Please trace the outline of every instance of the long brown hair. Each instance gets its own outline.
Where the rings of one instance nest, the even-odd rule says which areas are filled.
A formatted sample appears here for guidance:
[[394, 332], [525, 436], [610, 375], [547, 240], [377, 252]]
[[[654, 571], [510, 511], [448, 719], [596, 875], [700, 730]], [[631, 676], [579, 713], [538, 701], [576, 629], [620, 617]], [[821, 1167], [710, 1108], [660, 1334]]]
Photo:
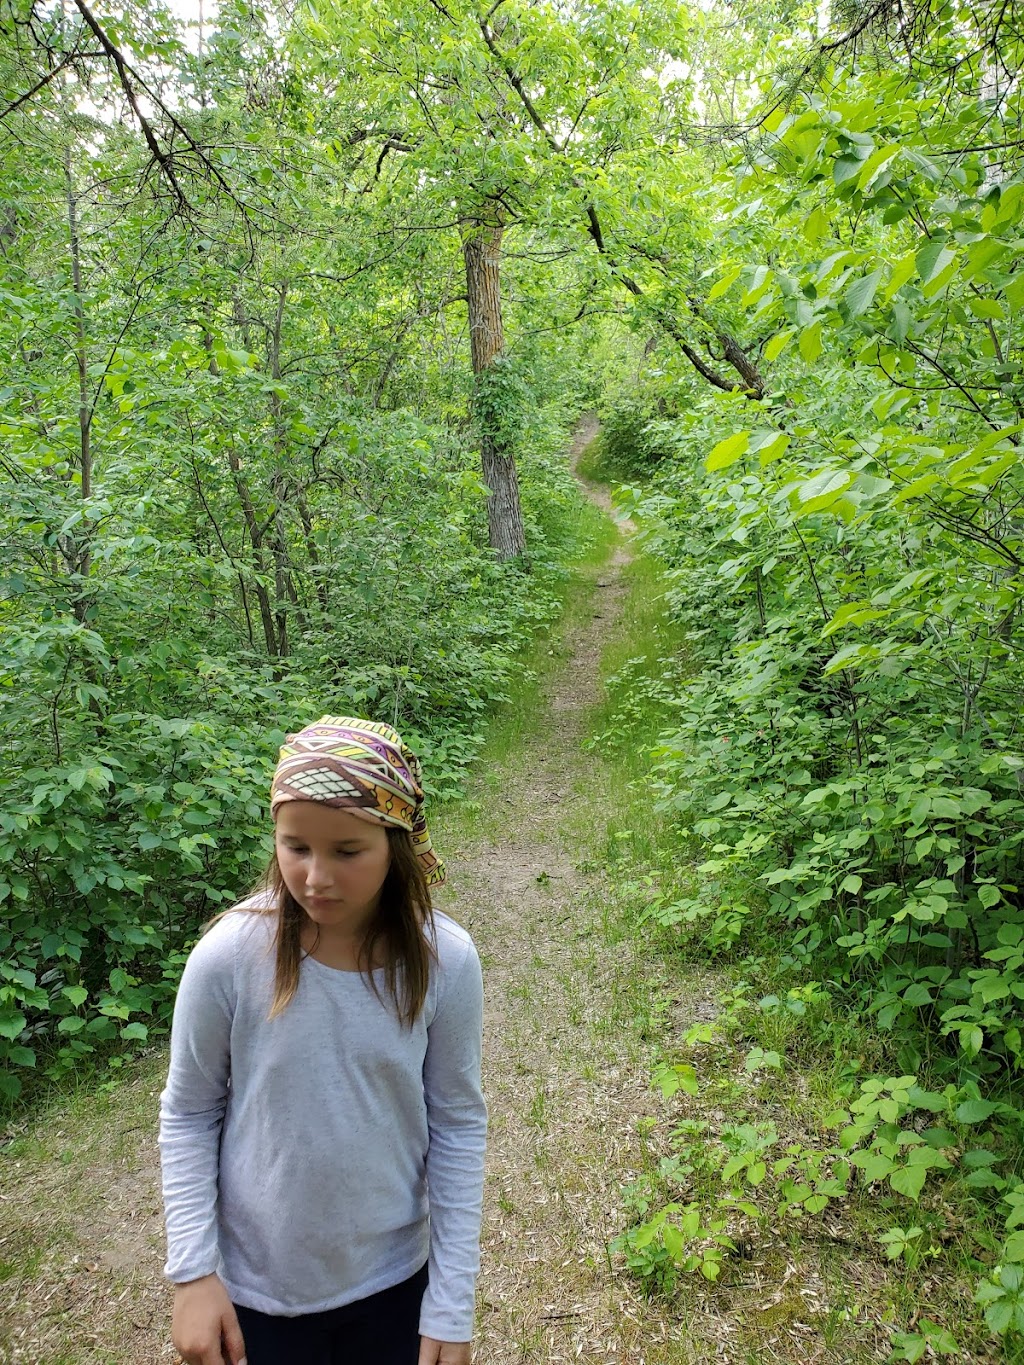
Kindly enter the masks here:
[[[383, 956], [384, 992], [394, 1004], [403, 1024], [411, 1028], [423, 1008], [429, 983], [430, 966], [436, 955], [432, 942], [434, 922], [430, 892], [408, 830], [388, 826], [389, 866], [381, 891], [379, 909], [359, 949], [359, 969], [379, 999], [383, 998], [373, 971], [374, 961]], [[275, 853], [254, 891], [270, 893], [265, 905], [245, 906], [256, 913], [276, 916], [274, 996], [268, 1018], [273, 1019], [286, 1009], [297, 991], [302, 958], [301, 934], [308, 916], [286, 887]]]

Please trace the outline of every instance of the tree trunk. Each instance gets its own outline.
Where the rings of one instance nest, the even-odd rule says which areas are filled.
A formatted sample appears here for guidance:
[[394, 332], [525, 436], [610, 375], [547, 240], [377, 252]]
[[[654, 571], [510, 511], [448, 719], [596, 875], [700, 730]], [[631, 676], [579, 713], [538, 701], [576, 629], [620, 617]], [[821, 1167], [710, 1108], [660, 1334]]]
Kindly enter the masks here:
[[[504, 342], [500, 290], [500, 260], [503, 224], [492, 220], [488, 224], [466, 223], [463, 234], [463, 250], [466, 272], [472, 367], [477, 383], [503, 352]], [[502, 562], [520, 556], [525, 552], [525, 538], [520, 504], [518, 481], [513, 450], [503, 447], [485, 424], [480, 431], [482, 477], [488, 490], [487, 509], [490, 546]]]
[[[241, 462], [232, 444], [228, 446], [228, 459], [253, 552], [254, 582], [268, 656], [274, 661], [278, 656], [277, 638], [271, 603], [264, 583], [265, 563], [262, 545], [263, 537], [247, 481], [241, 467]], [[210, 373], [216, 375], [220, 372], [212, 350], [213, 338], [209, 333], [204, 333], [203, 344], [210, 356], [209, 365]], [[252, 629], [244, 578], [239, 570], [239, 576], [244, 607], [251, 641]], [[197, 485], [201, 488], [197, 475]], [[278, 668], [275, 661], [275, 674]]]
[[[92, 492], [92, 454], [91, 437], [92, 413], [89, 395], [87, 332], [83, 300], [79, 228], [77, 208], [78, 202], [74, 190], [70, 145], [65, 148], [64, 156], [70, 256], [74, 294], [75, 340], [74, 352], [78, 377], [78, 405], [80, 488], [82, 504], [89, 502]], [[76, 618], [83, 621], [88, 604], [86, 585], [91, 569], [91, 543], [88, 523], [83, 521], [72, 558], [73, 568], [80, 580], [73, 605]]]
[[[92, 406], [89, 393], [88, 354], [88, 333], [84, 308], [78, 206], [71, 161], [71, 141], [65, 146], [64, 157], [69, 244], [74, 295], [75, 341], [74, 351], [78, 380], [78, 405], [80, 492], [83, 506], [87, 505], [92, 496], [93, 475]], [[92, 523], [83, 517], [77, 530], [58, 538], [58, 545], [72, 575], [73, 584], [71, 606], [76, 620], [81, 624], [87, 621], [96, 629], [95, 608], [90, 615], [92, 601], [89, 582], [92, 566]], [[90, 688], [101, 688], [99, 671], [94, 661], [87, 658], [83, 662], [83, 671]], [[90, 692], [88, 705], [90, 712], [102, 724], [103, 711], [95, 692]], [[56, 699], [54, 705], [54, 729], [56, 734]]]
[[[285, 507], [290, 493], [286, 474], [288, 455], [282, 400], [276, 389], [270, 395], [270, 406], [274, 429], [274, 449], [276, 466], [270, 482], [274, 508], [269, 539], [274, 560], [275, 578], [275, 618], [278, 656], [285, 659], [290, 653], [288, 629], [290, 606], [298, 606], [298, 598], [292, 579], [292, 566], [288, 550], [285, 520]], [[270, 344], [270, 369], [273, 380], [278, 383], [281, 378], [280, 358], [282, 327], [289, 282], [285, 280], [278, 285], [278, 301]]]
[[253, 551], [256, 575], [255, 588], [268, 656], [275, 661], [279, 658], [278, 643], [272, 606], [264, 581], [265, 567], [262, 533], [247, 482], [241, 468], [241, 462], [233, 447], [228, 447], [228, 458]]

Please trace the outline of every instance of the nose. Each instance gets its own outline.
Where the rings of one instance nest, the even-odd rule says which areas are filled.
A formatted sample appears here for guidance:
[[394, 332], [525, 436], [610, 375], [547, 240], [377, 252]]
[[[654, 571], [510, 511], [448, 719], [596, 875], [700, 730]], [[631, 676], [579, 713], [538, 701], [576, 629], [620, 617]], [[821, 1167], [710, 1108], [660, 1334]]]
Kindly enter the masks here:
[[325, 860], [311, 859], [307, 869], [306, 878], [306, 889], [312, 895], [321, 894], [329, 889], [332, 883], [330, 868]]

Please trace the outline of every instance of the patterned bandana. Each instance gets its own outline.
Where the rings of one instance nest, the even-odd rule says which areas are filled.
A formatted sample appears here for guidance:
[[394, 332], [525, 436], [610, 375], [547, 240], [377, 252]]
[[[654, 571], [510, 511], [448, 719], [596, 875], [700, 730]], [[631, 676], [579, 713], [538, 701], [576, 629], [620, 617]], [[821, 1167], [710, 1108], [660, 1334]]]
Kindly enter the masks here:
[[285, 740], [271, 786], [271, 812], [273, 816], [284, 802], [299, 800], [317, 801], [331, 807], [348, 809], [360, 819], [408, 829], [428, 885], [444, 883], [446, 869], [433, 850], [423, 810], [424, 797], [420, 761], [390, 726], [357, 718], [326, 716]]

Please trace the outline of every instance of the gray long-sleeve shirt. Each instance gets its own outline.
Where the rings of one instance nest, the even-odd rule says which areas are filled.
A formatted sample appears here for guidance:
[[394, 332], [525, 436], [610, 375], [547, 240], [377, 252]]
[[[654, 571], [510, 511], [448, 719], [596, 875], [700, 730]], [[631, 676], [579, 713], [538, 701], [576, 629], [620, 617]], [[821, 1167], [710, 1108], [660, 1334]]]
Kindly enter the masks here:
[[465, 1341], [472, 1336], [475, 1277], [477, 1273], [486, 1112], [480, 1086], [482, 987], [479, 959], [469, 935], [446, 916], [436, 912], [437, 953], [424, 1008], [411, 1030], [400, 1023], [393, 1005], [379, 1001], [361, 974], [333, 969], [309, 957], [302, 962], [297, 995], [282, 1014], [268, 1022], [274, 980], [273, 919], [241, 909], [219, 921], [195, 947], [187, 962], [175, 1006], [168, 1082], [161, 1098], [160, 1143], [168, 1243], [167, 1276], [178, 1284], [218, 1271], [234, 1302], [263, 1312], [290, 1316], [330, 1309], [368, 1296], [410, 1277], [429, 1259], [430, 1285], [424, 1296], [419, 1331], [438, 1340]]

